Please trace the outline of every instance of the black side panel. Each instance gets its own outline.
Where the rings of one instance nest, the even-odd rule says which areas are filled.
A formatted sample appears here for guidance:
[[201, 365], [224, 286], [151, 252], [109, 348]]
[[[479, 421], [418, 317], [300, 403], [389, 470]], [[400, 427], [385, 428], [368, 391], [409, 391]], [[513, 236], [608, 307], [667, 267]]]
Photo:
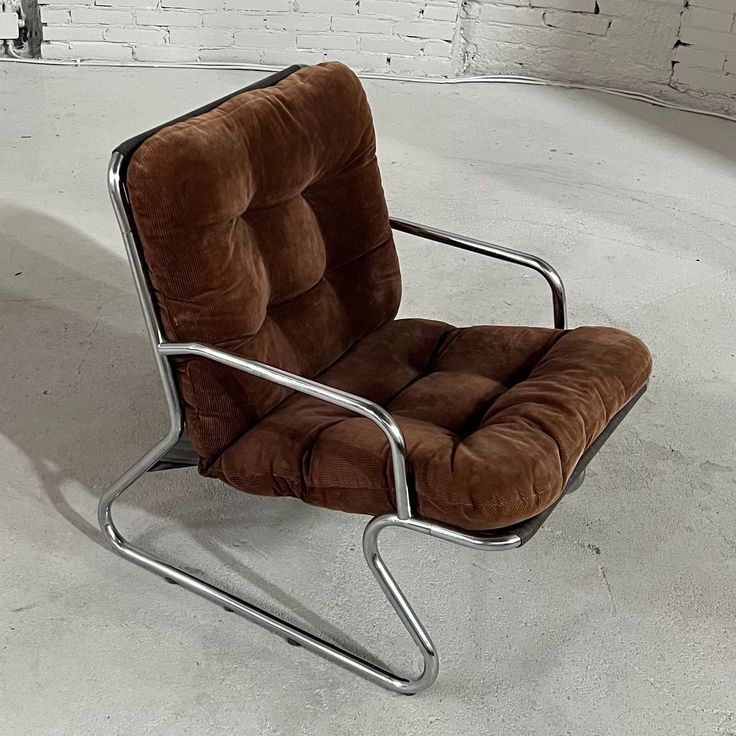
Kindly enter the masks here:
[[145, 140], [162, 129], [196, 116], [203, 114], [215, 108], [235, 96], [248, 91], [266, 88], [274, 85], [303, 67], [303, 65], [294, 65], [227, 95], [217, 100], [135, 136], [118, 145], [114, 150], [122, 155], [126, 164], [133, 153]]
[[495, 534], [501, 531], [517, 534], [524, 544], [534, 536], [567, 493], [576, 490], [583, 478], [587, 466], [645, 392], [647, 388], [646, 384], [611, 420], [604, 430], [581, 457], [570, 477], [563, 493], [555, 503], [540, 514], [512, 527], [496, 531]]

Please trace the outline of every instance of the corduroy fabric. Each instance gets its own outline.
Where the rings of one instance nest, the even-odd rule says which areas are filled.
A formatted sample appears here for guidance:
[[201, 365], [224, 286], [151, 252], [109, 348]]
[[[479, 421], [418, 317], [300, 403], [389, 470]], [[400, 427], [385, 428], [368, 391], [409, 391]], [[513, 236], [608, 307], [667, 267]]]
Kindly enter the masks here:
[[[482, 326], [458, 329], [444, 323], [425, 320], [396, 320], [373, 332], [318, 378], [322, 383], [369, 398], [388, 409], [400, 425], [407, 443], [409, 476], [413, 484], [417, 509], [422, 517], [470, 530], [487, 530], [510, 525], [538, 514], [558, 499], [579, 459], [616, 413], [645, 385], [651, 370], [650, 353], [638, 339], [622, 331], [603, 327], [584, 327], [569, 331], [539, 328]], [[366, 514], [384, 513], [395, 509], [390, 453], [384, 434], [370, 420], [304, 395], [293, 395], [229, 448], [211, 469], [213, 474], [237, 488], [264, 495], [292, 495], [319, 506]]]
[[[620, 330], [593, 326], [564, 331], [539, 328], [479, 326], [461, 329], [430, 320], [394, 320], [401, 294], [400, 276], [377, 164], [371, 115], [359, 81], [346, 67], [332, 62], [296, 72], [272, 87], [237, 95], [212, 110], [160, 130], [140, 145], [126, 171], [137, 232], [167, 339], [199, 342], [282, 368], [370, 399], [388, 409], [400, 424], [407, 440], [409, 480], [420, 516], [469, 530], [497, 529], [533, 517], [557, 501], [578, 461], [615, 414], [645, 385], [651, 370], [651, 356], [641, 341]], [[191, 358], [176, 363], [189, 435], [200, 456], [200, 471], [250, 493], [295, 496], [313, 504], [355, 513], [376, 514], [394, 510], [390, 453], [384, 435], [370, 420], [203, 359]]]
[[[239, 94], [209, 112], [162, 129], [139, 146], [127, 167], [127, 182], [135, 223], [166, 337], [173, 341], [198, 341], [305, 376], [317, 375], [360, 339], [395, 316], [401, 293], [399, 269], [375, 154], [375, 139], [370, 110], [360, 83], [347, 66], [331, 63], [299, 70], [273, 87]], [[288, 390], [201, 359], [181, 360], [178, 375], [190, 437], [201, 458], [203, 472], [224, 449], [288, 395]]]

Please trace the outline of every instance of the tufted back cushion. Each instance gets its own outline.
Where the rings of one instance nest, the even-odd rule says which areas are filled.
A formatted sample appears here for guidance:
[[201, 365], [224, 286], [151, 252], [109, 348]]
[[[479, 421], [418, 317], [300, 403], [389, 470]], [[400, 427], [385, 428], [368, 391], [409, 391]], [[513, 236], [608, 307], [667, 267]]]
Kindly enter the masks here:
[[[239, 93], [211, 110], [160, 129], [137, 148], [128, 162], [126, 181], [138, 238], [167, 340], [197, 341], [312, 378], [325, 369], [360, 339], [395, 317], [400, 298], [400, 275], [377, 164], [371, 112], [356, 75], [337, 62], [298, 70], [272, 87]], [[177, 369], [190, 437], [206, 469], [218, 455], [288, 395], [290, 391], [203, 359], [182, 359]]]

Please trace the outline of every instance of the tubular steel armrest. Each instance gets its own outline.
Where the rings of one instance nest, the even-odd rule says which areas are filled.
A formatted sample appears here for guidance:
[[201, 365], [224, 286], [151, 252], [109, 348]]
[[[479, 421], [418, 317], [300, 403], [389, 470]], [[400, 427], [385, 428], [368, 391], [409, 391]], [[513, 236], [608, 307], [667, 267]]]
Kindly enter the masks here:
[[390, 222], [392, 229], [426, 239], [435, 242], [441, 243], [526, 267], [532, 269], [543, 276], [551, 288], [553, 301], [554, 326], [558, 329], [566, 329], [567, 325], [566, 294], [563, 282], [559, 274], [551, 265], [542, 259], [527, 253], [510, 249], [506, 247], [469, 238], [419, 224], [391, 217]]
[[163, 342], [156, 348], [161, 355], [170, 357], [179, 356], [192, 356], [203, 357], [327, 402], [347, 409], [365, 417], [377, 424], [387, 438], [391, 450], [396, 499], [397, 517], [403, 521], [412, 517], [410, 499], [405, 469], [406, 448], [404, 436], [399, 426], [389, 412], [373, 402], [359, 396], [342, 391], [254, 360], [244, 358], [198, 343], [171, 343]]

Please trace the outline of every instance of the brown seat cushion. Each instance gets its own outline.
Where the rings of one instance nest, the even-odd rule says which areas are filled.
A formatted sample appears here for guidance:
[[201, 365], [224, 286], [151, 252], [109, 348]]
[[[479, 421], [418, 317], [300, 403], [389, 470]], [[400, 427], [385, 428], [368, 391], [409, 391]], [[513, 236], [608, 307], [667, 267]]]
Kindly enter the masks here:
[[[471, 530], [495, 529], [535, 516], [557, 500], [581, 455], [615, 415], [646, 383], [651, 367], [649, 351], [638, 339], [617, 329], [589, 326], [568, 331], [539, 328], [482, 326], [458, 329], [444, 323], [425, 320], [395, 320], [366, 337], [318, 379], [328, 385], [365, 396], [387, 408], [400, 424], [407, 440], [409, 477], [413, 482], [420, 516]], [[318, 506], [366, 514], [379, 514], [395, 509], [389, 449], [384, 434], [370, 420], [304, 395], [293, 395], [231, 446], [212, 467], [210, 472], [236, 488], [259, 494], [293, 495]]]
[[[167, 340], [200, 342], [286, 369], [368, 398], [388, 408], [401, 425], [407, 439], [409, 479], [420, 515], [471, 530], [499, 528], [536, 515], [557, 500], [578, 459], [611, 419], [648, 380], [651, 356], [637, 339], [615, 329], [589, 328], [565, 331], [518, 327], [476, 327], [461, 329], [426, 320], [394, 320], [400, 299], [400, 275], [377, 165], [371, 113], [358, 80], [344, 65], [329, 63], [300, 70], [269, 88], [241, 93], [212, 109], [157, 131], [134, 152], [125, 172], [137, 233]], [[372, 515], [394, 509], [388, 446], [382, 432], [367, 419], [200, 358], [179, 360], [176, 371], [189, 435], [200, 457], [200, 471], [253, 494], [294, 495], [316, 505]]]

